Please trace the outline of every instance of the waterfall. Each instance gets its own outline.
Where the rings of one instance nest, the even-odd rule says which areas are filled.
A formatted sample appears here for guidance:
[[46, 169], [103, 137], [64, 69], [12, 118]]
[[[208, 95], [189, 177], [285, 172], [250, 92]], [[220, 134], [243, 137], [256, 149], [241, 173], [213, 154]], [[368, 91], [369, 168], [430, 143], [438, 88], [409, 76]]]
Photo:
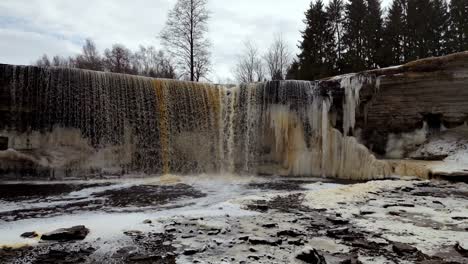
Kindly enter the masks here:
[[0, 99], [7, 96], [9, 104], [0, 110], [0, 116], [6, 116], [4, 124], [0, 124], [0, 136], [8, 137], [10, 150], [27, 156], [39, 166], [68, 171], [97, 171], [105, 169], [114, 169], [126, 172], [140, 172], [160, 174], [175, 173], [212, 173], [273, 174], [307, 176], [322, 176], [352, 179], [367, 179], [383, 177], [390, 173], [387, 163], [378, 160], [352, 137], [347, 132], [354, 130], [356, 109], [359, 104], [359, 93], [365, 80], [358, 76], [347, 76], [340, 81], [345, 95], [343, 106], [343, 134], [333, 125], [332, 93], [322, 94], [319, 82], [295, 81], [278, 81], [230, 86], [195, 83], [71, 69], [0, 65]]

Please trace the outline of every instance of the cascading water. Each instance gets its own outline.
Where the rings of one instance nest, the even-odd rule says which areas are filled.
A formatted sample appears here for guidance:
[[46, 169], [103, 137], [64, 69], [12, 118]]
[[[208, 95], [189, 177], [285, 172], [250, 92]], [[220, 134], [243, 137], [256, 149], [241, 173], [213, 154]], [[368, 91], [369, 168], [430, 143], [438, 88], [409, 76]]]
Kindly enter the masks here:
[[0, 97], [10, 97], [10, 105], [4, 107], [0, 114], [5, 117], [5, 123], [0, 125], [0, 135], [10, 138], [10, 152], [20, 153], [39, 166], [68, 171], [114, 168], [127, 172], [138, 171], [149, 173], [204, 173], [273, 174], [334, 177], [354, 179], [378, 178], [389, 174], [389, 169], [385, 162], [379, 161], [352, 137], [347, 136], [349, 131], [354, 129], [356, 108], [359, 103], [359, 93], [363, 80], [351, 77], [344, 78], [341, 85], [345, 91], [345, 101], [343, 107], [343, 134], [332, 126], [332, 99], [330, 94], [324, 96], [318, 87], [319, 82], [291, 81], [271, 82], [230, 86], [203, 84], [70, 69], [0, 65]]

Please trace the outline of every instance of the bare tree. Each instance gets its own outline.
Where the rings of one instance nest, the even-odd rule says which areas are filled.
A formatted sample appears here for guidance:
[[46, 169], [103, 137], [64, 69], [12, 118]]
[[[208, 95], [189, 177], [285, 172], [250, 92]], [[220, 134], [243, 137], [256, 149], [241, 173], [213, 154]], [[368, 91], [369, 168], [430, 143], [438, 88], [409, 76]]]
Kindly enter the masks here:
[[291, 60], [291, 56], [287, 45], [281, 35], [277, 35], [274, 40], [274, 41], [267, 52], [264, 57], [266, 64], [269, 76], [273, 80], [284, 80], [286, 76]]
[[259, 82], [264, 80], [264, 76], [263, 65], [258, 49], [254, 43], [249, 40], [244, 42], [244, 46], [243, 53], [239, 56], [238, 61], [236, 65], [234, 70], [235, 76], [238, 82], [243, 83]]
[[136, 69], [139, 75], [158, 78], [176, 79], [175, 68], [173, 65], [171, 60], [166, 56], [164, 52], [158, 51], [152, 46], [146, 47], [140, 45], [139, 51], [136, 52], [133, 57], [133, 68]]
[[53, 57], [52, 62], [52, 66], [56, 67], [60, 67], [71, 68], [75, 67], [75, 62], [73, 58], [71, 57], [66, 58], [61, 56], [56, 55], [56, 56]]
[[169, 13], [166, 25], [160, 35], [164, 45], [177, 60], [178, 64], [184, 75], [188, 75], [191, 81], [199, 81], [201, 77], [206, 77], [210, 67], [210, 53], [209, 51], [210, 43], [206, 36], [208, 29], [209, 12], [206, 7], [208, 0], [178, 0], [175, 6]]
[[99, 53], [93, 40], [91, 39], [86, 39], [86, 41], [82, 49], [82, 54], [78, 55], [75, 60], [76, 66], [77, 68], [93, 70], [98, 71], [102, 71], [104, 66], [103, 64], [103, 60], [99, 54]]
[[114, 44], [111, 50], [107, 48], [104, 53], [104, 62], [106, 70], [112, 72], [118, 73], [135, 74], [136, 72], [132, 64], [132, 52], [127, 48], [121, 44]]
[[42, 67], [50, 67], [52, 65], [50, 60], [48, 56], [46, 55], [48, 54], [44, 54], [42, 57], [35, 62], [35, 66]]

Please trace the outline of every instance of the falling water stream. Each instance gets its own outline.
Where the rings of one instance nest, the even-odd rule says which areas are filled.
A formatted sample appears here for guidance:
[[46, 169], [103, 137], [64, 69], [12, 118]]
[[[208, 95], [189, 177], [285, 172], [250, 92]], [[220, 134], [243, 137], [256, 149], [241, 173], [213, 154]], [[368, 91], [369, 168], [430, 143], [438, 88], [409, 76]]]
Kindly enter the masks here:
[[346, 76], [340, 83], [346, 94], [343, 104], [343, 125], [346, 136], [333, 127], [332, 95], [319, 93], [318, 82], [296, 81], [269, 82], [234, 86], [227, 86], [158, 79], [72, 69], [0, 65], [0, 96], [9, 98], [9, 104], [0, 113], [6, 122], [0, 125], [0, 136], [9, 137], [9, 150], [2, 155], [13, 159], [27, 160], [35, 166], [68, 172], [73, 171], [115, 169], [127, 172], [141, 172], [155, 174], [233, 173], [238, 174], [275, 174], [295, 176], [321, 176], [356, 179], [380, 178], [390, 173], [387, 163], [378, 160], [353, 137], [347, 136], [347, 132], [354, 129], [356, 108], [359, 103], [359, 91], [366, 80], [358, 76]]

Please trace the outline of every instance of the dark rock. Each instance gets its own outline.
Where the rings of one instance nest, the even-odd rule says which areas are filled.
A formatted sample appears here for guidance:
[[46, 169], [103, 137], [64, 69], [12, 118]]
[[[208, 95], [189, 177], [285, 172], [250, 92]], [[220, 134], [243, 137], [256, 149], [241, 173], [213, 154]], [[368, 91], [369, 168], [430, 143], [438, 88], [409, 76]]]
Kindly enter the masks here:
[[300, 232], [296, 230], [290, 229], [292, 230], [284, 230], [277, 232], [277, 236], [283, 236], [296, 237], [304, 235]]
[[211, 236], [216, 235], [217, 235], [222, 231], [218, 229], [217, 230], [213, 230], [208, 232], [207, 235]]
[[248, 259], [254, 260], [258, 260], [261, 258], [258, 256], [250, 255], [252, 256], [248, 256]]
[[267, 245], [276, 246], [282, 244], [282, 240], [273, 240], [264, 238], [256, 237], [251, 237], [250, 239], [249, 237], [249, 242], [254, 245]]
[[413, 204], [402, 203], [398, 203], [396, 204], [387, 204], [383, 205], [383, 208], [398, 207], [415, 207], [415, 205]]
[[274, 223], [266, 223], [268, 224], [263, 224], [262, 227], [267, 228], [273, 228], [278, 227], [278, 224]]
[[137, 230], [132, 230], [128, 231], [124, 231], [123, 233], [128, 236], [135, 236], [142, 235], [142, 232]]
[[394, 211], [391, 211], [387, 213], [393, 216], [400, 216], [401, 214], [401, 212]]
[[142, 262], [151, 263], [155, 263], [158, 261], [162, 260], [163, 258], [162, 256], [154, 255], [148, 255], [139, 254], [132, 256], [128, 257], [128, 260], [135, 262]]
[[373, 211], [360, 211], [360, 215], [368, 215], [375, 214], [375, 212]]
[[145, 224], [150, 224], [153, 222], [151, 220], [147, 219], [142, 222]]
[[342, 264], [363, 264], [363, 262], [361, 262], [357, 256], [356, 256], [349, 258], [339, 263]]
[[249, 240], [249, 236], [244, 236], [237, 238], [242, 241], [248, 241]]
[[257, 250], [256, 249], [251, 247], [250, 249], [249, 247], [249, 251], [255, 253], [253, 252], [257, 252]]
[[194, 255], [200, 252], [200, 250], [198, 249], [185, 249], [183, 252], [183, 254], [187, 256]]
[[357, 255], [354, 255], [352, 256], [347, 259], [346, 259], [339, 263], [341, 264], [362, 264], [362, 263], [359, 259]]
[[175, 232], [178, 230], [174, 227], [168, 227], [170, 228], [166, 228], [165, 231], [171, 233], [171, 232]]
[[327, 217], [326, 219], [336, 225], [345, 225], [349, 223], [349, 220], [340, 218]]
[[328, 236], [336, 238], [340, 236], [343, 236], [349, 234], [349, 228], [343, 227], [345, 228], [341, 228], [331, 229], [327, 230], [326, 232]]
[[414, 254], [414, 253], [418, 252], [418, 249], [410, 245], [403, 243], [397, 242], [393, 242], [392, 248], [394, 252], [401, 256], [402, 255]]
[[401, 189], [401, 191], [406, 192], [410, 192], [414, 190], [414, 188], [409, 187], [405, 187]]
[[69, 228], [64, 228], [53, 231], [42, 235], [41, 238], [43, 240], [53, 240], [62, 241], [77, 240], [81, 240], [85, 239], [89, 232], [89, 229], [82, 225], [78, 226], [76, 226]]
[[455, 250], [461, 254], [462, 256], [467, 257], [468, 257], [468, 247], [458, 242], [457, 242], [455, 246]]
[[21, 237], [26, 238], [34, 238], [38, 236], [38, 234], [34, 231], [32, 232], [26, 232], [22, 234], [21, 233]]
[[351, 245], [354, 247], [356, 247], [371, 250], [377, 250], [381, 247], [376, 243], [374, 242], [370, 242], [366, 240], [362, 239], [358, 239], [358, 240], [353, 241]]
[[317, 264], [325, 264], [327, 263], [324, 257], [315, 249], [305, 249], [296, 256], [296, 258], [306, 263]]
[[302, 239], [288, 239], [288, 244], [290, 245], [301, 246], [305, 245], [305, 241]]
[[468, 217], [456, 216], [454, 217], [450, 217], [454, 220], [460, 221], [464, 220], [468, 220]]

